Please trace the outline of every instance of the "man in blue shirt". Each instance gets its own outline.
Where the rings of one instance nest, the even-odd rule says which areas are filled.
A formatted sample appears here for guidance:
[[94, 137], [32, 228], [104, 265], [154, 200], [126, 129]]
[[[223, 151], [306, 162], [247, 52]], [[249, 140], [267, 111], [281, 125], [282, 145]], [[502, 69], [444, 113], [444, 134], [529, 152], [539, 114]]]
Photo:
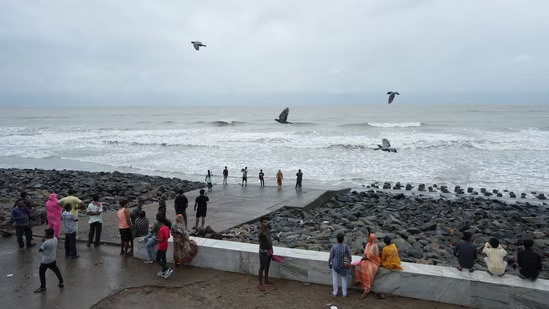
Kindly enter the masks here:
[[17, 201], [17, 207], [12, 209], [11, 219], [15, 224], [17, 239], [20, 248], [24, 248], [25, 244], [23, 241], [23, 233], [26, 238], [26, 245], [28, 249], [36, 244], [32, 244], [32, 231], [29, 224], [29, 220], [30, 210], [26, 206], [24, 200]]

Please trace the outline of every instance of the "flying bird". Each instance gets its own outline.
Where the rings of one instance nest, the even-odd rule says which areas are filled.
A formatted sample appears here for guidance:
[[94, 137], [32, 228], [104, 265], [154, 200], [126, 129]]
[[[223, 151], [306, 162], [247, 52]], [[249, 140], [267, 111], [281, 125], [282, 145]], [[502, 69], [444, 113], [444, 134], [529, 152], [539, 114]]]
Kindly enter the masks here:
[[292, 123], [287, 121], [288, 116], [289, 112], [289, 108], [287, 108], [282, 111], [283, 112], [279, 115], [279, 119], [276, 119], [274, 120], [280, 123], [287, 124], [292, 124]]
[[388, 94], [386, 95], [389, 95], [388, 104], [391, 104], [393, 101], [395, 97], [395, 95], [401, 95], [397, 92], [390, 91], [386, 93]]
[[383, 138], [382, 141], [382, 145], [378, 145], [378, 148], [373, 149], [376, 150], [380, 150], [390, 152], [395, 152], [396, 154], [397, 150], [395, 148], [391, 148], [390, 142], [387, 139]]
[[192, 41], [191, 43], [193, 44], [194, 48], [198, 51], [200, 47], [208, 47], [201, 42], [199, 41]]

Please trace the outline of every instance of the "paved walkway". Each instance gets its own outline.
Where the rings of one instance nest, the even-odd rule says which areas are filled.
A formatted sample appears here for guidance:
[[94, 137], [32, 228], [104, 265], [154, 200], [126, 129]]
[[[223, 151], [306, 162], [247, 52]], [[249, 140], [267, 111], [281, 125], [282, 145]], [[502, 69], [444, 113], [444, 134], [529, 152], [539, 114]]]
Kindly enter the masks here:
[[[206, 193], [209, 199], [206, 225], [210, 225], [214, 230], [220, 232], [256, 219], [283, 207], [293, 207], [300, 208], [309, 207], [324, 201], [345, 188], [329, 187], [307, 187], [297, 191], [291, 187], [286, 187], [279, 191], [276, 186], [260, 187], [256, 184], [245, 187], [239, 185], [215, 186], [213, 190]], [[103, 224], [102, 241], [112, 243], [120, 243], [116, 211], [107, 211], [103, 216]], [[187, 211], [189, 230], [195, 223], [194, 201], [199, 194], [199, 190], [184, 193], [190, 202]], [[86, 215], [81, 214], [79, 224], [79, 238], [86, 241], [89, 229], [88, 219]], [[150, 223], [154, 222], [158, 207], [158, 203], [144, 205], [143, 209], [145, 210]], [[173, 221], [175, 217], [174, 200], [167, 200], [167, 217]], [[33, 227], [34, 235], [43, 235], [47, 225]], [[62, 233], [61, 238], [65, 237]]]
[[46, 276], [48, 289], [43, 293], [34, 295], [33, 291], [39, 286], [38, 270], [40, 259], [37, 247], [19, 250], [14, 237], [0, 238], [0, 303], [3, 307], [32, 309], [37, 308], [131, 308], [187, 308], [191, 309], [216, 308], [295, 308], [305, 309], [329, 308], [328, 304], [336, 304], [340, 309], [351, 308], [431, 308], [452, 309], [461, 307], [388, 295], [386, 300], [377, 300], [372, 297], [365, 300], [358, 300], [359, 291], [351, 291], [347, 298], [331, 297], [331, 287], [286, 280], [278, 280], [276, 287], [268, 286], [268, 293], [262, 293], [257, 290], [257, 278], [253, 276], [225, 272], [208, 269], [188, 267], [177, 269], [171, 277], [165, 280], [156, 276], [159, 267], [154, 264], [147, 265], [135, 258], [118, 256], [119, 248], [115, 246], [102, 246], [98, 248], [88, 248], [80, 242], [76, 247], [81, 257], [75, 260], [64, 260], [63, 255], [63, 242], [59, 242], [58, 255], [58, 264], [65, 280], [65, 289], [58, 289], [56, 276], [49, 270]]

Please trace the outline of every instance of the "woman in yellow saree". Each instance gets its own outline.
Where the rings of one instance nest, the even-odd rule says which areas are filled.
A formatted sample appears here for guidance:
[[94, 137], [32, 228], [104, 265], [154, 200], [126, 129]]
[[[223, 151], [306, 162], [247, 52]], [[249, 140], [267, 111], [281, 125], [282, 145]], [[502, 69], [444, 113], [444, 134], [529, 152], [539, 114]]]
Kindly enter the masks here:
[[383, 240], [386, 245], [382, 251], [381, 263], [381, 267], [388, 269], [398, 270], [402, 270], [401, 263], [399, 258], [398, 251], [395, 244], [393, 244], [391, 239], [389, 236], [385, 236]]
[[377, 271], [380, 265], [380, 253], [377, 242], [377, 236], [373, 233], [369, 232], [368, 241], [364, 251], [363, 257], [359, 264], [355, 266], [354, 279], [354, 284], [360, 283], [362, 288], [364, 292], [360, 297], [360, 299], [367, 297], [372, 287], [374, 278]]

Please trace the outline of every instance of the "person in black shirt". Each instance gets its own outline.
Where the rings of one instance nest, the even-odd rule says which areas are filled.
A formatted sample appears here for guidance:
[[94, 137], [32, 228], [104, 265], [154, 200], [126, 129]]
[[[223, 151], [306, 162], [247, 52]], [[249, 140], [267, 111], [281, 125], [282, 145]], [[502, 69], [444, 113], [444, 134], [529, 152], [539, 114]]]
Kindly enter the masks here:
[[195, 227], [192, 229], [197, 229], [198, 227], [199, 219], [202, 218], [202, 228], [204, 228], [206, 215], [207, 211], [207, 203], [210, 199], [208, 197], [204, 195], [205, 191], [206, 190], [202, 189], [200, 191], [200, 196], [197, 197], [195, 201], [194, 209], [196, 212], [196, 220]]
[[264, 173], [261, 168], [259, 175], [260, 186], [263, 187], [265, 186], [264, 181]]
[[228, 184], [227, 180], [228, 176], [228, 169], [226, 165], [223, 171], [223, 185], [227, 185]]
[[296, 175], [297, 177], [295, 189], [297, 190], [298, 189], [302, 189], [302, 180], [303, 174], [299, 168], [297, 175], [296, 173]]
[[176, 214], [176, 216], [178, 215], [182, 215], [184, 219], [185, 225], [186, 227], [187, 225], [187, 219], [186, 210], [188, 206], [188, 200], [184, 194], [184, 190], [180, 190], [178, 192], [179, 194], [176, 198], [174, 202], [174, 206]]
[[520, 278], [529, 279], [533, 281], [537, 279], [542, 269], [541, 257], [533, 251], [533, 241], [529, 239], [523, 241], [524, 249], [519, 251], [517, 255], [517, 263], [519, 267]]
[[463, 268], [468, 269], [470, 273], [474, 271], [474, 264], [477, 257], [477, 248], [475, 244], [471, 242], [472, 236], [471, 232], [463, 232], [463, 242], [458, 243], [454, 248], [453, 255], [457, 257], [459, 263], [458, 270], [462, 271]]
[[[260, 227], [258, 235], [259, 243], [259, 258], [260, 262], [259, 275], [259, 290], [265, 291], [265, 288], [263, 284], [263, 272], [265, 280], [264, 283], [271, 285], [275, 283], [269, 281], [268, 274], [273, 252], [272, 239], [267, 217], [262, 217], [260, 220]], [[274, 236], [275, 241], [280, 239], [276, 236]]]

